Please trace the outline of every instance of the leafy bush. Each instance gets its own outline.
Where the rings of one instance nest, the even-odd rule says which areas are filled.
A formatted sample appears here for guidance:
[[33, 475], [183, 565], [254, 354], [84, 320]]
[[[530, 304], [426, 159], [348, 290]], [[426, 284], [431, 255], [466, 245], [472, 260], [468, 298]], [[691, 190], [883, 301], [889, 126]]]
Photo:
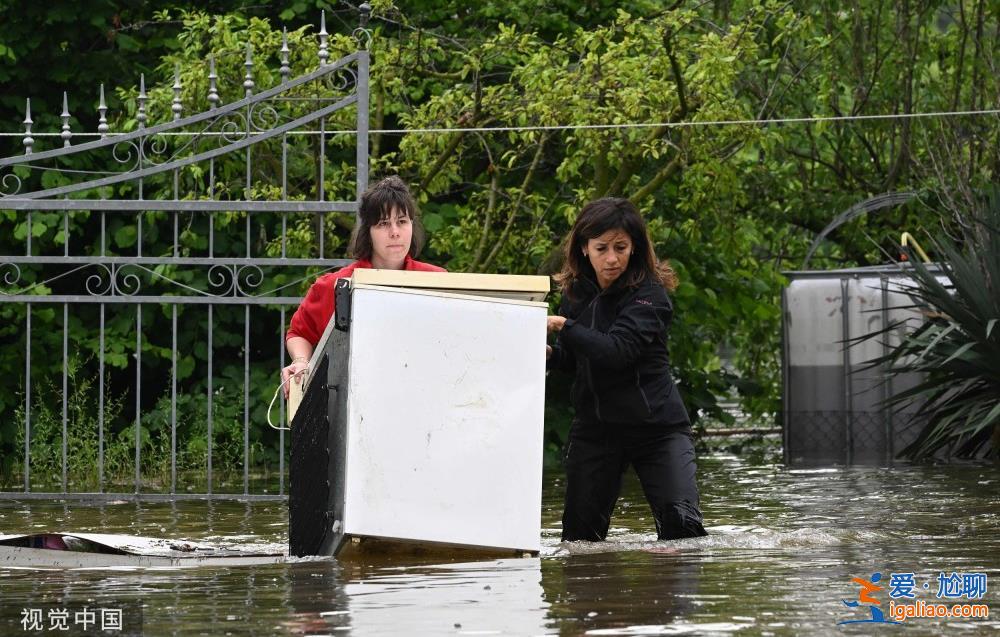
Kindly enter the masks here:
[[[126, 393], [116, 395], [109, 391], [110, 383], [105, 382], [103, 470], [99, 473], [98, 381], [90, 372], [91, 362], [72, 357], [67, 360], [66, 447], [67, 488], [78, 492], [98, 490], [102, 475], [105, 490], [128, 490], [133, 487], [135, 467], [135, 442], [134, 399]], [[62, 486], [63, 421], [60, 380], [46, 375], [32, 388], [30, 462], [31, 490], [58, 489]], [[214, 385], [212, 446], [214, 485], [241, 477], [243, 466], [243, 392], [231, 388], [240, 386], [222, 376]], [[176, 467], [179, 474], [190, 472], [199, 489], [204, 487], [208, 447], [207, 422], [207, 394], [203, 391], [198, 393], [178, 393], [176, 407]], [[157, 490], [169, 485], [171, 462], [171, 405], [169, 391], [141, 414], [139, 427], [141, 475], [144, 490]], [[19, 427], [16, 434], [16, 452], [4, 466], [4, 483], [10, 483], [23, 475], [25, 428]], [[257, 432], [252, 429], [249, 447], [251, 471], [258, 472], [278, 460], [266, 452]], [[15, 417], [17, 422], [25, 422], [24, 396], [22, 391]]]
[[[927, 458], [948, 447], [957, 457], [973, 457], [1000, 449], [1000, 188], [992, 187], [961, 224], [960, 242], [943, 235], [931, 239], [940, 259], [945, 283], [939, 281], [940, 274], [931, 270], [916, 258], [911, 258], [913, 283], [903, 286], [926, 319], [920, 326], [904, 334], [901, 341], [887, 356], [873, 361], [872, 365], [888, 364], [889, 376], [918, 373], [923, 377], [918, 384], [889, 398], [888, 406], [919, 403], [917, 417], [924, 423], [916, 440], [902, 450], [901, 454], [912, 459]], [[891, 325], [870, 336], [886, 336], [898, 325]]]

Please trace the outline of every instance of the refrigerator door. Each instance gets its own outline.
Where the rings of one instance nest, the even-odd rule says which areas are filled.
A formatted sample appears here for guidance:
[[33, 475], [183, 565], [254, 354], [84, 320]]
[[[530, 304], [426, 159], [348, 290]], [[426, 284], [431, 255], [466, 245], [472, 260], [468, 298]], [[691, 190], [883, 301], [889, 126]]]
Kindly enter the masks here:
[[350, 380], [347, 397], [344, 531], [346, 535], [526, 551], [539, 551], [541, 498], [546, 323], [547, 307], [541, 303], [356, 284], [353, 292], [350, 337]]

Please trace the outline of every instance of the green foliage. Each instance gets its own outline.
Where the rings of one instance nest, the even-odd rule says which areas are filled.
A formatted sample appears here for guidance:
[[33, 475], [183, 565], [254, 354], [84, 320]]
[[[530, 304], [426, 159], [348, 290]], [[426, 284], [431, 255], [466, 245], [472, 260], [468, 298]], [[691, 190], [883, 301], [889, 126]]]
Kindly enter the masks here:
[[[735, 364], [747, 390], [748, 405], [757, 413], [773, 411], [778, 368], [773, 354], [778, 313], [774, 302], [783, 281], [774, 267], [755, 258], [754, 251], [777, 233], [740, 209], [746, 202], [741, 189], [742, 163], [730, 159], [734, 148], [760, 141], [767, 134], [753, 127], [693, 128], [657, 127], [616, 130], [520, 131], [443, 136], [407, 135], [390, 159], [405, 174], [416, 174], [435, 253], [449, 256], [448, 267], [458, 270], [545, 273], [555, 269], [560, 243], [580, 207], [590, 198], [607, 195], [630, 195], [644, 210], [660, 254], [673, 260], [682, 278], [672, 350], [685, 396], [695, 409], [725, 419], [716, 399], [732, 386], [733, 372], [723, 370], [720, 344], [739, 352]], [[748, 103], [737, 98], [747, 64], [759, 47], [750, 33], [763, 28], [767, 14], [720, 31], [691, 28], [697, 13], [679, 10], [644, 19], [619, 11], [607, 25], [560, 35], [553, 43], [513, 25], [499, 25], [497, 33], [465, 51], [453, 65], [456, 81], [398, 119], [409, 128], [548, 125], [748, 119], [753, 116]], [[421, 53], [442, 45], [443, 39], [424, 36]], [[405, 41], [391, 57], [406, 59]], [[744, 334], [740, 325], [755, 326]]]
[[[895, 394], [886, 402], [893, 406], [917, 403], [922, 427], [916, 440], [900, 452], [911, 459], [928, 458], [945, 448], [958, 457], [975, 457], [983, 451], [1000, 449], [1000, 189], [994, 186], [982, 200], [981, 205], [965, 215], [960, 245], [942, 234], [931, 239], [941, 262], [945, 284], [911, 252], [913, 284], [904, 287], [926, 320], [919, 326], [906, 332], [888, 355], [873, 362], [873, 366], [888, 364], [888, 375], [919, 374], [922, 380], [910, 389]], [[868, 338], [885, 338], [898, 327], [892, 325]]]
[[[136, 355], [142, 359], [141, 436], [143, 471], [162, 472], [169, 466], [169, 401], [162, 392], [170, 383], [172, 352], [177, 355], [179, 469], [205, 465], [207, 456], [206, 406], [208, 358], [213, 356], [213, 465], [216, 472], [236, 471], [243, 466], [244, 357], [250, 358], [250, 459], [256, 470], [279, 464], [278, 433], [266, 427], [264, 412], [274, 388], [278, 358], [279, 315], [275, 308], [253, 310], [247, 323], [243, 307], [217, 307], [212, 315], [213, 342], [211, 353], [207, 345], [206, 308], [190, 305], [177, 307], [177, 344], [171, 342], [171, 307], [145, 307], [140, 320], [134, 306], [106, 305], [103, 349], [107, 385], [126, 396], [135, 391]], [[235, 15], [212, 16], [176, 10], [186, 29], [159, 65], [158, 75], [170, 79], [178, 67], [185, 86], [185, 108], [207, 109], [207, 53], [216, 52], [221, 94], [225, 102], [242, 98], [243, 48], [248, 41], [268, 51], [280, 49], [282, 34], [258, 18]], [[73, 382], [96, 378], [102, 344], [99, 340], [99, 308], [95, 305], [74, 305], [66, 323], [58, 305], [34, 304], [31, 309], [32, 377], [36, 385], [32, 408], [42, 423], [51, 416], [59, 425], [56, 439], [43, 429], [33, 438], [39, 450], [53, 443], [61, 450], [61, 415], [47, 412], [59, 408], [62, 390], [38, 392], [38, 384], [61, 375], [64, 328], [69, 358], [84, 357]], [[136, 255], [140, 241], [136, 216], [121, 214], [34, 212], [29, 222], [23, 213], [0, 212], [0, 247], [4, 254], [23, 253], [30, 224], [33, 254], [48, 254], [70, 242], [72, 254]], [[255, 216], [253, 236], [246, 237], [247, 213], [213, 213], [215, 256], [241, 256], [249, 249], [253, 254], [314, 256], [317, 232], [325, 233], [326, 254], [338, 254], [351, 227], [328, 215], [324, 228], [317, 227], [315, 215]], [[215, 195], [279, 200], [283, 193], [273, 183], [281, 155], [280, 144], [256, 145], [254, 161], [261, 179], [246, 185], [241, 158], [227, 158], [215, 164]], [[4, 334], [0, 371], [8, 378], [23, 378], [27, 314], [23, 305], [0, 304]], [[315, 198], [314, 140], [299, 138], [289, 140], [288, 199]], [[42, 267], [23, 266], [16, 289], [23, 294], [83, 293], [93, 269], [77, 277], [56, 277]], [[131, 274], [148, 289], [164, 279], [203, 290], [207, 273], [178, 266], [160, 265], [148, 271], [126, 265], [117, 283], [128, 286]], [[141, 212], [143, 255], [168, 255], [174, 250], [171, 213]], [[177, 251], [183, 258], [208, 254], [210, 215], [194, 215], [181, 219]], [[134, 413], [106, 413], [109, 477], [119, 470], [112, 453], [119, 441], [126, 451], [134, 447]], [[328, 198], [353, 199], [354, 185], [343, 178], [345, 164], [339, 161], [338, 148], [353, 159], [353, 139], [329, 142], [330, 156], [338, 162], [325, 187]], [[10, 460], [20, 448], [16, 436], [24, 415], [12, 413], [24, 403], [11, 390], [0, 404], [11, 425], [0, 428], [0, 456]], [[262, 290], [281, 290], [289, 296], [304, 292], [315, 273], [264, 272]], [[319, 63], [311, 37], [303, 27], [289, 33], [293, 67], [314, 68]], [[111, 93], [124, 107], [111, 121], [113, 130], [133, 130], [137, 124], [137, 86]], [[208, 196], [208, 176], [204, 166], [189, 166], [177, 174], [181, 192], [188, 197]], [[155, 120], [169, 117], [172, 91], [149, 76], [149, 114]], [[144, 195], [152, 199], [173, 197], [172, 175], [146, 179]], [[254, 76], [259, 91], [281, 81], [276, 69], [261, 63]], [[96, 410], [96, 388], [91, 384], [83, 388], [71, 386], [72, 400]], [[329, 43], [334, 58], [355, 49], [353, 39], [335, 35]], [[93, 452], [74, 455], [74, 459], [96, 469], [96, 440], [79, 440]], [[135, 198], [134, 184], [124, 184], [101, 194], [115, 198]], [[303, 102], [289, 102], [287, 116], [303, 115], [310, 106]], [[161, 151], [176, 149], [177, 139], [165, 139]], [[2, 467], [9, 476], [16, 463], [7, 459]], [[225, 287], [232, 275], [214, 275]], [[286, 220], [290, 231], [282, 241], [281, 226]], [[40, 451], [40, 469], [50, 460]], [[172, 21], [170, 14], [159, 14], [156, 19]], [[350, 120], [334, 122], [335, 126], [350, 126]], [[244, 347], [244, 328], [251, 348]]]
[[[81, 373], [81, 361], [71, 358], [67, 365], [67, 384], [70, 391], [66, 399], [66, 440], [67, 479], [70, 484], [94, 487], [96, 483], [95, 469], [98, 465], [99, 410], [95, 395], [94, 379]], [[31, 447], [30, 468], [33, 486], [40, 484], [58, 488], [62, 481], [63, 415], [60, 405], [43, 397], [62, 394], [62, 386], [56, 386], [56, 377], [47, 377], [33, 388], [34, 396], [31, 412]], [[129, 450], [124, 441], [107, 436], [104, 462], [109, 474], [124, 475], [125, 465], [121, 463], [128, 455]], [[8, 474], [23, 475], [24, 459], [25, 427], [16, 428], [14, 439], [17, 455], [10, 454], [10, 462], [5, 468]], [[103, 417], [110, 420], [120, 416], [123, 406], [121, 400], [106, 396]], [[27, 422], [23, 391], [12, 398], [17, 399], [14, 415], [17, 423]]]
[[[949, 183], [994, 181], [1000, 163], [997, 125], [987, 118], [836, 121], [813, 123], [717, 125], [713, 122], [813, 116], [872, 115], [995, 108], [998, 8], [980, 0], [924, 4], [873, 0], [844, 10], [839, 3], [790, 3], [762, 0], [707, 3], [613, 2], [609, 0], [478, 2], [387, 0], [372, 3], [371, 126], [373, 130], [458, 128], [458, 132], [371, 133], [372, 176], [398, 172], [414, 186], [431, 239], [424, 258], [459, 271], [549, 274], [559, 267], [561, 241], [585, 201], [604, 195], [629, 196], [646, 214], [659, 257], [671, 259], [681, 278], [670, 345], [677, 378], [691, 410], [724, 422], [718, 399], [736, 397], [751, 418], [768, 417], [779, 409], [779, 299], [784, 269], [797, 268], [814, 236], [837, 214], [874, 194], [895, 190], [942, 191]], [[207, 108], [207, 54], [215, 54], [223, 102], [241, 99], [246, 43], [255, 51], [254, 80], [259, 90], [276, 84], [282, 21], [288, 22], [293, 74], [317, 67], [317, 10], [326, 8], [332, 59], [354, 50], [355, 9], [318, 0], [255, 6], [226, 2], [70, 3], [60, 0], [42, 5], [18, 1], [0, 5], [0, 78], [0, 116], [9, 124], [23, 120], [23, 96], [32, 95], [35, 131], [57, 131], [62, 89], [69, 89], [74, 130], [93, 129], [97, 83], [106, 82], [113, 131], [135, 129], [139, 74], [145, 72], [152, 120], [169, 118], [174, 70], [179, 67], [185, 114]], [[931, 229], [943, 206], [915, 205], [858, 219], [838, 229], [821, 247], [813, 267], [881, 262], [894, 234]], [[102, 238], [98, 215], [80, 210], [63, 219], [61, 213], [35, 212], [30, 228], [34, 247], [88, 254], [135, 254], [138, 238], [133, 221], [113, 214]], [[150, 433], [150, 458], [162, 450], [171, 353], [169, 308], [143, 312], [141, 351], [145, 388], [141, 408]], [[277, 368], [277, 311], [250, 321], [250, 422], [255, 461], [276, 463], [278, 436], [262, 424]], [[223, 387], [217, 430], [242, 431], [244, 312], [219, 309], [213, 317], [216, 388]], [[177, 320], [201, 327], [180, 330], [177, 346], [184, 445], [200, 436], [208, 364], [203, 308], [182, 306]], [[342, 255], [352, 222], [330, 214], [321, 227], [311, 215], [290, 215], [284, 240], [279, 218], [254, 218], [253, 254], [308, 256], [321, 232], [329, 254]], [[247, 185], [240, 158], [216, 162], [216, 198], [276, 198], [280, 145], [255, 146], [256, 173]], [[118, 387], [134, 379], [135, 314], [117, 307], [106, 314], [108, 383]], [[62, 359], [36, 353], [62, 351], [62, 314], [56, 305], [34, 304], [32, 343], [36, 375], [57, 377]], [[23, 377], [25, 308], [0, 303], [0, 375]], [[312, 199], [318, 190], [315, 141], [293, 135], [289, 149], [289, 199]], [[330, 198], [353, 198], [353, 136], [331, 136], [324, 189]], [[70, 317], [67, 348], [85, 358], [81, 378], [95, 378], [97, 309], [83, 306]], [[215, 255], [244, 253], [244, 214], [215, 214]], [[168, 254], [173, 245], [167, 213], [144, 213], [143, 254]], [[0, 252], [23, 253], [29, 229], [24, 214], [0, 210]], [[179, 253], [199, 257], [208, 251], [208, 215], [181, 224]], [[553, 451], [564, 440], [567, 410], [553, 389], [547, 415], [547, 440]], [[264, 272], [267, 288], [301, 293], [317, 272]], [[70, 279], [50, 282], [39, 269], [24, 267], [19, 286], [40, 295], [66, 291]], [[206, 167], [190, 165], [179, 172], [180, 192], [191, 198], [209, 195]], [[172, 175], [146, 181], [146, 198], [172, 197]], [[11, 457], [15, 417], [0, 423], [0, 457]], [[187, 285], [197, 284], [189, 270], [161, 266], [155, 273]], [[327, 129], [353, 128], [353, 112], [331, 115]], [[947, 153], [959, 163], [942, 169], [941, 139], [957, 139]], [[126, 437], [130, 418], [124, 412], [111, 418], [113, 430]], [[16, 391], [0, 395], [2, 414], [14, 416]], [[102, 192], [107, 197], [135, 197], [134, 184]], [[479, 130], [565, 125], [585, 127], [554, 130]], [[288, 102], [283, 115], [304, 114], [308, 103]], [[3, 155], [22, 152], [18, 137], [10, 137]], [[103, 170], [80, 158], [67, 166], [78, 170]]]
[[[148, 78], [164, 57], [172, 54], [180, 45], [178, 35], [185, 27], [183, 13], [196, 9], [207, 15], [231, 14], [245, 21], [249, 17], [280, 19], [293, 30], [304, 24], [318, 23], [320, 9], [327, 9], [331, 23], [343, 21], [348, 32], [358, 23], [354, 9], [330, 11], [332, 3], [322, 0], [301, 0], [288, 5], [284, 3], [247, 5], [243, 0], [159, 0], [154, 3], [137, 0], [53, 0], [43, 3], [20, 0], [0, 1], [0, 84], [6, 88], [0, 94], [0, 121], [4, 122], [3, 132], [13, 131], [24, 118], [25, 98], [31, 97], [35, 131], [59, 131], [63, 91], [67, 92], [73, 130], [92, 132], [97, 123], [98, 84], [105, 83], [110, 113], [122, 108], [113, 89], [121, 83], [137, 84], [139, 73], [144, 72]], [[0, 156], [21, 153], [23, 149], [18, 138], [0, 138]]]
[[[114, 393], [106, 379], [103, 409], [103, 424], [99, 424], [98, 379], [87, 373], [90, 362], [73, 357], [67, 360], [66, 433], [65, 437], [68, 486], [74, 491], [96, 491], [99, 487], [99, 433], [103, 425], [103, 477], [105, 489], [129, 489], [134, 486], [136, 434], [134, 395]], [[178, 473], [194, 472], [203, 483], [208, 457], [208, 398], [206, 393], [183, 393], [177, 396], [176, 409], [172, 410], [169, 394], [154, 396], [152, 407], [142, 411], [139, 422], [141, 477], [144, 491], [156, 491], [169, 485], [172, 452], [171, 423], [176, 421], [176, 448], [173, 453]], [[62, 388], [56, 378], [45, 377], [32, 388], [30, 466], [32, 488], [36, 490], [61, 488], [63, 435]], [[242, 474], [244, 448], [242, 370], [236, 383], [236, 369], [228, 366], [213, 388], [212, 415], [212, 463], [215, 480]], [[16, 453], [8, 454], [3, 473], [7, 480], [23, 476], [25, 427], [18, 427], [14, 435]], [[248, 447], [250, 466], [258, 470], [278, 460], [266, 450], [255, 432]], [[14, 412], [15, 423], [26, 422], [23, 388]], [[254, 418], [263, 418], [255, 407]]]

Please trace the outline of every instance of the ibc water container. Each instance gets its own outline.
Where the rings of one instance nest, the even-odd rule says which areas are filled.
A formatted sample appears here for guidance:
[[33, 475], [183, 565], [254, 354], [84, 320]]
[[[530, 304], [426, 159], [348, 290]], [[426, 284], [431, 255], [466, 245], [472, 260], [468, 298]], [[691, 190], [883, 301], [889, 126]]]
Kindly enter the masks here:
[[[783, 435], [785, 462], [794, 465], [855, 464], [892, 464], [897, 453], [915, 439], [920, 427], [918, 405], [885, 406], [886, 399], [919, 383], [919, 375], [887, 376], [884, 366], [871, 367], [872, 361], [886, 354], [899, 343], [903, 331], [917, 328], [923, 319], [904, 287], [913, 284], [912, 278], [897, 265], [837, 270], [786, 272], [790, 284], [783, 292]], [[888, 337], [863, 338], [895, 324]]]

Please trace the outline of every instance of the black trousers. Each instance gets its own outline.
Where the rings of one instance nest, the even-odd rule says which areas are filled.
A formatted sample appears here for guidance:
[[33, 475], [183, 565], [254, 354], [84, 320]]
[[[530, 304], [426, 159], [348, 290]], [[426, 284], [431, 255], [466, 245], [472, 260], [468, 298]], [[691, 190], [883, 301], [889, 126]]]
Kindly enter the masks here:
[[562, 536], [563, 541], [587, 540], [594, 541], [605, 540], [609, 529], [611, 515], [620, 492], [623, 474], [630, 464], [634, 467], [655, 520], [658, 538], [664, 540], [707, 535], [703, 526], [695, 475], [696, 467], [693, 442], [690, 426], [668, 427], [634, 427], [574, 422], [571, 428], [565, 459], [567, 481]]

